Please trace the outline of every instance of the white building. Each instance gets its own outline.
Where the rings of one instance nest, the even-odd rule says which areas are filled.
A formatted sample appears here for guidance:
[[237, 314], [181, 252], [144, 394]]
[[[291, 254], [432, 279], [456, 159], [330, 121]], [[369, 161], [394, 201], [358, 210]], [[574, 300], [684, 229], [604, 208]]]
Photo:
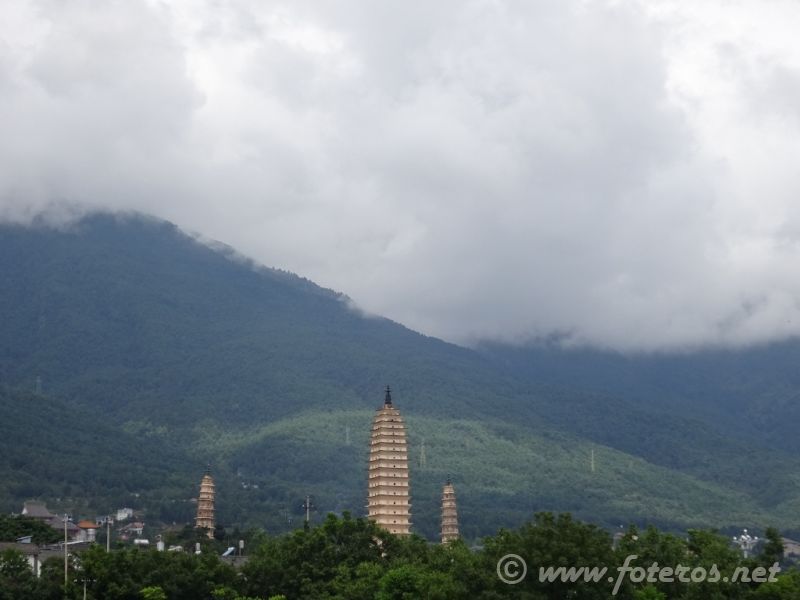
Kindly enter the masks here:
[[119, 508], [116, 513], [116, 521], [124, 521], [128, 519], [133, 517], [133, 509], [129, 508]]

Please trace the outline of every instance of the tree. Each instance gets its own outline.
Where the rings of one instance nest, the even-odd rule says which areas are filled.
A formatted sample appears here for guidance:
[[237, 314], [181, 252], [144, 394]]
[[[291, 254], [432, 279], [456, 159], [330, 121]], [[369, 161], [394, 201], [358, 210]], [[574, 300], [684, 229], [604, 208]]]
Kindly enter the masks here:
[[448, 600], [466, 597], [448, 574], [430, 570], [418, 565], [405, 564], [389, 570], [380, 580], [377, 600], [415, 600], [419, 598], [425, 598], [429, 600]]
[[28, 517], [20, 515], [13, 516], [9, 515], [0, 515], [0, 542], [13, 542], [21, 537], [30, 535], [34, 544], [43, 544], [57, 542], [61, 537], [61, 533], [57, 530], [44, 523]]
[[765, 567], [770, 567], [776, 563], [781, 564], [784, 554], [783, 540], [777, 528], [772, 527], [768, 527], [765, 532], [765, 541], [757, 558], [758, 562]]
[[322, 526], [296, 531], [280, 538], [271, 538], [251, 555], [249, 561], [243, 568], [246, 580], [245, 592], [252, 595], [284, 594], [293, 598], [319, 598], [336, 592], [334, 582], [341, 586], [343, 581], [357, 578], [353, 572], [363, 563], [381, 563], [400, 551], [400, 543], [398, 539], [366, 519], [354, 519], [346, 512], [341, 518], [329, 514]]
[[142, 589], [140, 593], [143, 600], [167, 600], [167, 596], [161, 587], [157, 586], [150, 586]]
[[767, 582], [759, 586], [755, 591], [751, 597], [755, 600], [796, 600], [800, 599], [800, 572], [795, 569], [779, 576], [775, 582]]
[[534, 569], [552, 567], [582, 567], [613, 568], [617, 565], [609, 534], [596, 526], [576, 521], [568, 514], [537, 513], [533, 522], [525, 524], [517, 531], [501, 531], [498, 535], [485, 540], [484, 569], [490, 573], [494, 573], [499, 560], [507, 554], [517, 554], [527, 562], [529, 572], [522, 582], [512, 586], [505, 584], [496, 577], [489, 584], [494, 591], [502, 596], [544, 598], [556, 600], [566, 597], [603, 600], [610, 596], [612, 585], [604, 576], [599, 582], [564, 582], [559, 580], [541, 583]]
[[0, 555], [0, 600], [13, 600], [21, 598], [33, 598], [37, 584], [36, 579], [30, 569], [27, 561], [23, 554], [14, 550], [5, 550]]
[[634, 600], [667, 600], [667, 595], [660, 591], [652, 585], [647, 585], [647, 586], [634, 592]]
[[748, 591], [746, 587], [738, 583], [728, 582], [720, 579], [734, 573], [738, 567], [743, 566], [741, 553], [732, 547], [728, 538], [713, 531], [693, 529], [689, 531], [687, 546], [689, 552], [688, 563], [692, 570], [702, 569], [709, 573], [714, 572], [719, 574], [720, 581], [707, 580], [687, 584], [684, 597], [693, 600], [728, 600], [744, 597]]
[[[629, 564], [633, 566], [641, 567], [646, 569], [656, 563], [663, 567], [672, 567], [688, 564], [690, 558], [686, 541], [671, 534], [661, 532], [653, 526], [649, 526], [642, 534], [635, 527], [631, 527], [621, 539], [616, 550], [618, 564], [624, 564], [628, 556], [638, 557]], [[648, 587], [652, 587], [657, 591], [669, 598], [677, 598], [682, 596], [685, 592], [687, 584], [676, 579], [672, 582], [643, 583], [639, 591], [644, 592]], [[634, 590], [637, 586], [628, 579], [624, 583], [624, 587]]]

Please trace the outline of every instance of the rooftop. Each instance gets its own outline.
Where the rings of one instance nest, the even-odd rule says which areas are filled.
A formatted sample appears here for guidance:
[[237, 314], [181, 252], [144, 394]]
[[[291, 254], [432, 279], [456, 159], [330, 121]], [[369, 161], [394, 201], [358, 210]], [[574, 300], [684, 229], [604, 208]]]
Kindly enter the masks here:
[[55, 516], [46, 507], [45, 503], [37, 501], [26, 501], [23, 506], [22, 514], [29, 517], [44, 519], [49, 519]]
[[98, 525], [93, 521], [86, 519], [84, 519], [77, 523], [77, 527], [81, 528], [82, 529], [97, 529]]

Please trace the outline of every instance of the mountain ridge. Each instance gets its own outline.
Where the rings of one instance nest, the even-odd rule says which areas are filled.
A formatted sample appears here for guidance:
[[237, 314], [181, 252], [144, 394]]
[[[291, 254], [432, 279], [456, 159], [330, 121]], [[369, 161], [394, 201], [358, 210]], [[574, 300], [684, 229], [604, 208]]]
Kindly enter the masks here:
[[[566, 510], [607, 525], [646, 520], [678, 527], [703, 521], [722, 527], [764, 525], [779, 520], [784, 528], [798, 528], [796, 507], [800, 493], [800, 463], [787, 452], [726, 439], [701, 420], [668, 413], [612, 393], [589, 393], [497, 365], [502, 359], [425, 336], [382, 317], [365, 317], [350, 307], [346, 296], [292, 274], [261, 266], [231, 250], [220, 251], [166, 223], [138, 216], [92, 215], [68, 231], [0, 225], [0, 371], [0, 381], [8, 389], [32, 389], [40, 376], [44, 395], [78, 413], [102, 415], [110, 427], [164, 450], [176, 472], [167, 486], [144, 490], [139, 501], [161, 520], [186, 520], [186, 505], [206, 461], [214, 463], [221, 487], [220, 510], [228, 523], [259, 525], [276, 532], [289, 526], [285, 515], [297, 514], [304, 494], [313, 491], [322, 510], [360, 510], [365, 492], [366, 446], [362, 440], [384, 384], [391, 383], [410, 428], [413, 455], [425, 437], [429, 466], [412, 465], [412, 494], [419, 530], [432, 540], [436, 535], [440, 486], [448, 471], [455, 476], [466, 532], [473, 538], [525, 520], [536, 509]], [[589, 471], [589, 450], [597, 453], [601, 474]], [[19, 497], [7, 492], [0, 504], [11, 510]], [[752, 471], [751, 480], [738, 478], [738, 468]], [[123, 468], [133, 459], [126, 454], [120, 458]], [[344, 432], [349, 426], [353, 438], [349, 445]], [[42, 496], [53, 495], [44, 481]]]

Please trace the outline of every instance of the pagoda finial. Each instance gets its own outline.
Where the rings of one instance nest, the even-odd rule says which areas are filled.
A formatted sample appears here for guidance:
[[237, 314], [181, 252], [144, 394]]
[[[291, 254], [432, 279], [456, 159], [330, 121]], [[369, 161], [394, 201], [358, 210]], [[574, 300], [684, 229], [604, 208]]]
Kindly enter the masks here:
[[446, 480], [446, 485], [452, 485], [451, 475], [449, 474], [448, 473]]
[[206, 475], [210, 475], [211, 471], [211, 464], [209, 463], [208, 462], [206, 468], [205, 473]]
[[390, 386], [386, 385], [384, 405], [390, 407], [392, 406], [392, 402]]

